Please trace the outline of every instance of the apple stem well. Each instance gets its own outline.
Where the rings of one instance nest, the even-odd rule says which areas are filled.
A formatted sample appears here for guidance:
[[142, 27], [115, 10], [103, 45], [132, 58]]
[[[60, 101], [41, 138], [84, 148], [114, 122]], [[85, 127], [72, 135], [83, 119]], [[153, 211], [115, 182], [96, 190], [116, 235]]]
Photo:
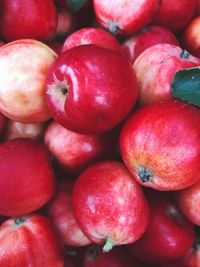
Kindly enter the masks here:
[[190, 54], [187, 50], [182, 50], [182, 53], [181, 51], [180, 57], [184, 59], [188, 59]]
[[110, 22], [109, 26], [108, 30], [109, 28], [109, 32], [110, 32], [115, 36], [119, 34], [121, 30], [117, 23], [115, 22]]
[[112, 249], [114, 246], [115, 245], [113, 241], [109, 239], [106, 239], [106, 241], [103, 247], [103, 252], [109, 252], [111, 249], [112, 251]]
[[19, 226], [20, 225], [24, 223], [25, 221], [25, 219], [21, 217], [17, 217], [15, 220], [15, 224]]
[[152, 180], [152, 172], [147, 169], [145, 168], [147, 167], [140, 167], [138, 170], [138, 175], [142, 182], [143, 183], [150, 182], [148, 181]]

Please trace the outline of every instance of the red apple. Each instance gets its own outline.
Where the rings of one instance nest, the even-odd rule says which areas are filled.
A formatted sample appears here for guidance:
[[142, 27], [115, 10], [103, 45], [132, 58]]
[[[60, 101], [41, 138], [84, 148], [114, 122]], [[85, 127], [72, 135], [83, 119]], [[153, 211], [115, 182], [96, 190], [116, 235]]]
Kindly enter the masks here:
[[181, 69], [191, 68], [200, 65], [200, 59], [193, 56], [178, 46], [173, 45], [169, 44], [158, 44], [147, 49], [138, 57], [134, 63], [134, 68], [136, 75], [138, 83], [138, 95], [138, 103], [140, 106], [152, 103], [170, 99], [172, 98], [171, 89], [171, 85], [176, 72]]
[[51, 152], [58, 162], [64, 169], [70, 173], [74, 174], [78, 174], [87, 167], [93, 163], [102, 160], [110, 159], [114, 158], [117, 145], [118, 137], [117, 131], [113, 130], [100, 135], [85, 135], [76, 133], [66, 129], [56, 122], [52, 122], [48, 127], [45, 133], [44, 138], [45, 143]]
[[140, 109], [129, 117], [122, 129], [120, 140], [121, 155], [126, 165], [133, 176], [140, 184], [159, 190], [176, 190], [188, 187], [200, 180], [200, 174], [199, 170], [200, 162], [200, 110], [180, 100], [168, 100], [170, 101], [161, 102], [148, 105]]
[[109, 33], [103, 30], [104, 29], [94, 28], [82, 28], [78, 30], [73, 32], [72, 34], [68, 36], [64, 42], [63, 46], [62, 51], [65, 51], [72, 48], [80, 45], [93, 44], [103, 47], [111, 49], [115, 51], [123, 52], [121, 46], [117, 40]]
[[54, 35], [56, 31], [58, 20], [57, 12], [53, 0], [30, 0], [28, 1], [24, 0], [1, 0], [0, 5], [0, 31], [1, 35], [5, 40], [10, 41], [27, 38], [43, 40], [51, 39]]
[[48, 151], [44, 144], [28, 139], [22, 138], [8, 141], [4, 143], [0, 144], [0, 171], [1, 175], [0, 184], [0, 215], [11, 216], [16, 216], [26, 214], [34, 211], [38, 209], [48, 202], [53, 195], [55, 190], [55, 185], [54, 176], [50, 160]]
[[199, 36], [200, 32], [200, 16], [197, 16], [192, 20], [186, 28], [181, 37], [182, 46], [188, 50], [189, 52], [198, 57], [200, 57], [200, 40]]
[[156, 192], [152, 190], [147, 192], [147, 196], [148, 202], [150, 206], [150, 219], [149, 224], [147, 229], [141, 238], [132, 244], [131, 243], [128, 247], [135, 257], [145, 262], [152, 264], [157, 264], [168, 263], [176, 261], [180, 259], [186, 255], [190, 249], [193, 243], [194, 239], [194, 227], [192, 223], [184, 217], [178, 209], [173, 199], [172, 194], [168, 193], [160, 192]]
[[72, 209], [72, 191], [75, 183], [70, 180], [65, 180], [60, 182], [58, 191], [57, 192], [51, 201], [48, 205], [48, 214], [54, 224], [58, 230], [65, 244], [72, 246], [84, 246], [90, 244], [91, 242], [83, 233], [77, 223]]
[[73, 192], [73, 208], [75, 216], [80, 227], [88, 238], [95, 243], [100, 244], [104, 244], [103, 250], [108, 251], [115, 245], [127, 244], [136, 241], [144, 232], [148, 225], [149, 216], [147, 203], [140, 185], [136, 182], [123, 164], [116, 161], [104, 161], [90, 166], [81, 173], [75, 184]]
[[0, 48], [0, 110], [4, 115], [13, 120], [28, 123], [34, 123], [44, 121], [50, 118], [50, 115], [45, 100], [45, 82], [48, 70], [54, 61], [57, 55], [46, 45], [39, 41], [28, 39], [12, 41]]
[[101, 0], [94, 0], [94, 9], [96, 17], [99, 23], [104, 27], [114, 34], [128, 35], [136, 32], [151, 22], [155, 14], [158, 10], [160, 6], [160, 0], [131, 0], [133, 1], [125, 0], [117, 0], [113, 1]]
[[95, 246], [89, 246], [87, 250], [85, 256], [84, 263], [84, 267], [104, 267], [102, 266], [109, 267], [138, 267], [140, 266], [134, 258], [128, 251], [124, 246], [119, 246], [114, 248], [110, 251], [106, 253], [103, 253], [100, 249]]
[[196, 10], [197, 6], [197, 0], [183, 0], [179, 1], [169, 0], [162, 0], [160, 8], [155, 17], [153, 21], [153, 23], [163, 26], [175, 33], [178, 33], [182, 31], [192, 19], [195, 15]]
[[198, 181], [198, 182], [191, 186], [191, 187], [181, 190], [175, 192], [177, 203], [180, 209], [183, 213], [189, 220], [195, 224], [200, 226], [200, 193], [199, 195], [200, 189], [200, 181]]
[[131, 61], [132, 62], [134, 62], [139, 55], [146, 49], [154, 45], [159, 44], [166, 43], [170, 44], [179, 45], [179, 43], [175, 35], [167, 29], [163, 27], [155, 25], [151, 25], [144, 28], [138, 33], [130, 37], [124, 41], [122, 46], [125, 54], [126, 54]]
[[[137, 90], [135, 73], [130, 63], [121, 53], [93, 45], [85, 45], [72, 48], [60, 54], [55, 62], [51, 67], [47, 76], [46, 93], [46, 100], [51, 114], [57, 122], [67, 129], [84, 134], [95, 134], [105, 132], [118, 125], [128, 114], [133, 109], [137, 95]], [[107, 63], [112, 61], [112, 65]]]
[[0, 228], [0, 266], [5, 267], [25, 267], [29, 266], [40, 267], [64, 267], [64, 263], [61, 246], [56, 233], [49, 220], [43, 216], [39, 215], [28, 215], [9, 219], [2, 224]]
[[6, 124], [4, 138], [4, 140], [8, 140], [18, 138], [26, 138], [35, 139], [39, 140], [43, 138], [43, 135], [45, 131], [46, 125], [44, 122], [38, 123], [25, 123], [17, 122], [12, 120], [8, 120]]

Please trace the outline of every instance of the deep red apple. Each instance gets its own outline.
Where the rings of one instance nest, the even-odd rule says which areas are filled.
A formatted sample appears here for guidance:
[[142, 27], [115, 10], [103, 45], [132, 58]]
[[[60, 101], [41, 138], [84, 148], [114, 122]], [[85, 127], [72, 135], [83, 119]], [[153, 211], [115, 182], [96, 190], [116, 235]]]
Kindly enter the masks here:
[[154, 45], [164, 43], [179, 45], [179, 43], [175, 35], [167, 29], [163, 27], [155, 25], [151, 25], [142, 29], [141, 31], [125, 40], [122, 45], [124, 52], [133, 63], [137, 57], [146, 49]]
[[101, 0], [94, 0], [94, 9], [96, 17], [99, 23], [104, 27], [114, 34], [128, 35], [136, 32], [151, 22], [155, 14], [158, 10], [160, 6], [160, 0], [131, 0], [133, 1], [125, 0], [117, 0], [113, 1]]
[[95, 246], [89, 246], [87, 250], [85, 255], [84, 262], [84, 267], [104, 267], [102, 266], [109, 267], [140, 267], [139, 263], [137, 263], [137, 262], [127, 249], [123, 246], [119, 246], [114, 248], [110, 251], [106, 253], [103, 253], [100, 248], [98, 248]]
[[53, 0], [28, 0], [30, 1], [22, 0], [1, 0], [0, 5], [0, 31], [1, 35], [5, 40], [9, 41], [27, 38], [43, 40], [51, 39], [54, 35], [57, 29], [58, 17], [56, 9]]
[[176, 72], [181, 69], [191, 68], [200, 65], [200, 59], [191, 55], [190, 53], [178, 46], [173, 45], [169, 44], [157, 44], [147, 49], [138, 57], [134, 63], [134, 69], [137, 77], [138, 85], [138, 103], [140, 106], [152, 103], [170, 99], [172, 98], [171, 89], [172, 82]]
[[135, 241], [143, 234], [147, 227], [149, 218], [148, 207], [148, 203], [147, 203], [140, 185], [136, 182], [123, 164], [116, 161], [104, 161], [90, 166], [81, 173], [75, 184], [73, 192], [73, 210], [78, 223], [85, 234], [85, 235], [95, 243], [102, 244], [104, 245], [103, 250], [108, 251], [115, 245], [127, 244]]
[[58, 230], [62, 239], [63, 239], [65, 244], [72, 246], [84, 246], [90, 244], [91, 242], [83, 233], [77, 223], [72, 209], [72, 191], [75, 183], [70, 180], [64, 180], [60, 182], [58, 191], [48, 205], [48, 214], [54, 224]]
[[0, 144], [0, 171], [1, 175], [0, 184], [0, 215], [11, 216], [16, 216], [26, 214], [34, 211], [38, 209], [48, 202], [53, 195], [55, 190], [55, 185], [54, 176], [48, 151], [44, 144], [28, 139], [22, 138], [8, 141], [4, 143]]
[[177, 203], [180, 209], [183, 213], [189, 220], [195, 224], [200, 226], [200, 193], [199, 195], [200, 189], [200, 181], [198, 181], [198, 182], [191, 186], [191, 187], [181, 190], [175, 192], [175, 195]]
[[173, 198], [172, 194], [168, 193], [160, 192], [156, 192], [152, 190], [147, 192], [147, 196], [148, 202], [150, 206], [150, 219], [149, 224], [147, 229], [141, 238], [132, 244], [131, 243], [128, 247], [135, 257], [145, 262], [152, 264], [159, 264], [172, 262], [176, 261], [180, 259], [186, 255], [190, 249], [193, 243], [194, 239], [194, 227], [192, 223], [184, 217], [178, 209]]
[[29, 266], [40, 267], [64, 267], [64, 261], [63, 257], [62, 248], [60, 244], [56, 233], [50, 222], [46, 217], [39, 215], [35, 215], [33, 214], [15, 218], [11, 218], [3, 223], [0, 228], [0, 266], [5, 267], [25, 267]]
[[82, 28], [78, 30], [73, 32], [72, 34], [68, 36], [64, 42], [63, 46], [62, 51], [65, 51], [72, 48], [80, 45], [93, 44], [103, 47], [111, 49], [115, 51], [123, 52], [121, 46], [117, 40], [109, 33], [99, 28], [93, 28], [89, 27], [91, 28]]
[[140, 109], [129, 117], [122, 129], [120, 140], [121, 155], [126, 165], [133, 176], [139, 183], [145, 186], [160, 190], [176, 190], [188, 187], [200, 180], [200, 174], [199, 170], [200, 162], [200, 110], [180, 100], [168, 100], [170, 101], [161, 102], [148, 105]]
[[45, 143], [62, 168], [63, 168], [70, 173], [74, 174], [78, 174], [87, 167], [93, 163], [101, 160], [112, 159], [116, 156], [116, 149], [118, 142], [118, 130], [113, 130], [100, 135], [85, 135], [76, 133], [66, 129], [56, 122], [52, 122], [48, 127], [45, 133], [44, 138]]
[[160, 8], [155, 17], [153, 21], [153, 23], [163, 26], [175, 33], [178, 33], [182, 31], [192, 19], [195, 15], [195, 14], [197, 7], [197, 0], [183, 0], [179, 1], [169, 0], [162, 0]]
[[[93, 45], [84, 45], [75, 47], [60, 54], [55, 62], [51, 67], [47, 76], [46, 93], [46, 100], [51, 114], [55, 120], [66, 128], [73, 131], [85, 134], [95, 134], [105, 132], [119, 124], [128, 114], [133, 109], [137, 95], [137, 90], [135, 74], [130, 62], [121, 53]], [[107, 63], [112, 61], [112, 65]]]

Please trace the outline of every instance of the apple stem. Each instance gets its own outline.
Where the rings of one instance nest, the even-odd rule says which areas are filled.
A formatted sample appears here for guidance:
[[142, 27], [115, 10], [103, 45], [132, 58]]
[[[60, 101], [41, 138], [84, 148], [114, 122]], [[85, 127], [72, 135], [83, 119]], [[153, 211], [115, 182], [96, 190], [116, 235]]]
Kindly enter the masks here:
[[103, 252], [109, 252], [111, 249], [112, 251], [112, 249], [114, 246], [115, 245], [113, 241], [109, 239], [106, 239], [106, 241], [103, 247]]
[[21, 217], [19, 217], [15, 219], [15, 224], [19, 225], [23, 223], [24, 222], [26, 221]]
[[189, 53], [187, 50], [182, 50], [181, 54], [180, 55], [181, 58], [188, 59], [190, 54]]
[[108, 28], [111, 33], [115, 36], [120, 32], [120, 29], [117, 23], [113, 22], [112, 21], [109, 25], [109, 28]]
[[143, 183], [149, 182], [152, 178], [152, 173], [144, 167], [142, 167], [138, 169], [138, 175], [142, 182]]

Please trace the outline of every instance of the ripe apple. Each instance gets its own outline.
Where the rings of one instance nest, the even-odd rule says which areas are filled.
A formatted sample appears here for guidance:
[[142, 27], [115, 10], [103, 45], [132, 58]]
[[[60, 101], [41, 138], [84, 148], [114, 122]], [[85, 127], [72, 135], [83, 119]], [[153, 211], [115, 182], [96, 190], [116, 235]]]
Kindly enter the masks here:
[[40, 267], [64, 267], [64, 262], [61, 244], [60, 244], [56, 233], [52, 225], [49, 220], [45, 216], [33, 214], [9, 219], [3, 223], [0, 227], [0, 266], [5, 267], [25, 267], [29, 266]]
[[197, 7], [197, 0], [183, 0], [179, 1], [169, 0], [161, 0], [161, 5], [159, 10], [155, 16], [153, 22], [155, 24], [163, 26], [175, 33], [178, 33], [182, 31], [192, 19], [195, 15], [195, 14]]
[[75, 217], [81, 229], [89, 239], [95, 243], [104, 245], [103, 251], [108, 251], [115, 245], [119, 245], [131, 243], [137, 240], [144, 232], [148, 226], [149, 216], [148, 204], [146, 200], [143, 192], [140, 186], [132, 177], [126, 168], [122, 163], [115, 161], [104, 161], [92, 165], [82, 172], [76, 181], [73, 191], [72, 204]]
[[124, 52], [133, 63], [139, 55], [146, 49], [154, 45], [159, 44], [166, 43], [170, 44], [179, 45], [179, 43], [175, 35], [167, 29], [163, 27], [155, 25], [151, 25], [144, 28], [139, 32], [137, 34], [133, 35], [124, 41], [122, 46]]
[[30, 39], [24, 39], [11, 42], [0, 48], [0, 110], [4, 115], [13, 120], [28, 123], [34, 123], [44, 121], [50, 118], [50, 115], [45, 100], [45, 82], [48, 70], [58, 55], [46, 45], [38, 41]]
[[122, 157], [127, 167], [137, 181], [144, 186], [150, 187], [159, 190], [176, 190], [188, 187], [200, 180], [200, 174], [199, 170], [200, 162], [200, 110], [187, 103], [180, 100], [169, 100], [145, 106], [132, 114], [127, 120], [122, 129], [120, 139], [120, 147]]
[[151, 22], [155, 14], [158, 10], [160, 6], [160, 0], [131, 0], [133, 1], [125, 0], [117, 0], [113, 1], [101, 0], [94, 0], [94, 9], [96, 17], [99, 23], [105, 28], [109, 30], [112, 34], [128, 35], [132, 34], [138, 31]]
[[51, 163], [48, 151], [44, 144], [28, 139], [22, 138], [20, 139], [14, 139], [0, 144], [0, 171], [1, 175], [0, 184], [0, 215], [11, 216], [16, 216], [26, 214], [35, 211], [47, 203], [53, 195], [55, 190], [55, 181]]
[[57, 192], [54, 196], [53, 198], [48, 205], [48, 214], [51, 220], [54, 224], [58, 230], [62, 239], [63, 239], [65, 244], [72, 246], [85, 246], [91, 243], [91, 242], [83, 233], [77, 223], [72, 209], [72, 191], [75, 183], [70, 180], [64, 180], [59, 183]]
[[45, 143], [62, 168], [63, 168], [68, 172], [74, 174], [80, 174], [80, 172], [93, 163], [102, 160], [111, 159], [115, 157], [118, 138], [118, 131], [113, 130], [100, 135], [85, 135], [76, 133], [66, 129], [56, 122], [52, 122], [48, 127], [45, 133], [44, 138]]
[[1, 35], [5, 40], [10, 41], [27, 38], [35, 39], [40, 40], [45, 40], [53, 38], [56, 31], [58, 21], [58, 17], [55, 5], [53, 0], [28, 0], [30, 1], [22, 0], [1, 0], [0, 5], [0, 31]]
[[117, 40], [109, 33], [99, 28], [95, 28], [89, 27], [91, 28], [82, 28], [74, 32], [66, 38], [63, 45], [62, 52], [72, 48], [80, 45], [93, 44], [103, 47], [111, 49], [115, 51], [123, 52], [121, 46]]
[[[136, 77], [130, 62], [121, 53], [94, 45], [85, 45], [72, 48], [60, 54], [57, 59], [52, 65], [47, 75], [46, 92], [46, 100], [51, 114], [56, 121], [64, 127], [72, 131], [84, 134], [97, 134], [105, 132], [118, 125], [129, 113], [133, 108], [136, 101], [137, 93]], [[107, 63], [112, 61], [112, 65]]]
[[200, 65], [200, 59], [193, 56], [189, 54], [186, 50], [182, 50], [179, 46], [168, 44], [157, 44], [147, 49], [138, 57], [134, 63], [134, 68], [136, 75], [138, 83], [138, 103], [140, 106], [152, 103], [170, 99], [172, 98], [171, 89], [171, 85], [175, 74], [178, 70], [183, 69], [194, 67]]
[[175, 195], [177, 203], [180, 209], [183, 213], [189, 220], [195, 224], [200, 226], [200, 193], [199, 195], [200, 189], [200, 181], [198, 181], [198, 182], [191, 186], [191, 187], [181, 190], [175, 192]]
[[154, 189], [146, 192], [147, 199], [150, 207], [150, 220], [147, 229], [141, 238], [132, 244], [128, 245], [128, 247], [135, 257], [142, 261], [152, 264], [157, 264], [168, 263], [176, 261], [180, 259], [186, 255], [190, 249], [193, 243], [194, 239], [194, 227], [192, 223], [187, 219], [181, 213], [178, 209], [173, 198], [172, 194], [163, 192], [155, 192]]

